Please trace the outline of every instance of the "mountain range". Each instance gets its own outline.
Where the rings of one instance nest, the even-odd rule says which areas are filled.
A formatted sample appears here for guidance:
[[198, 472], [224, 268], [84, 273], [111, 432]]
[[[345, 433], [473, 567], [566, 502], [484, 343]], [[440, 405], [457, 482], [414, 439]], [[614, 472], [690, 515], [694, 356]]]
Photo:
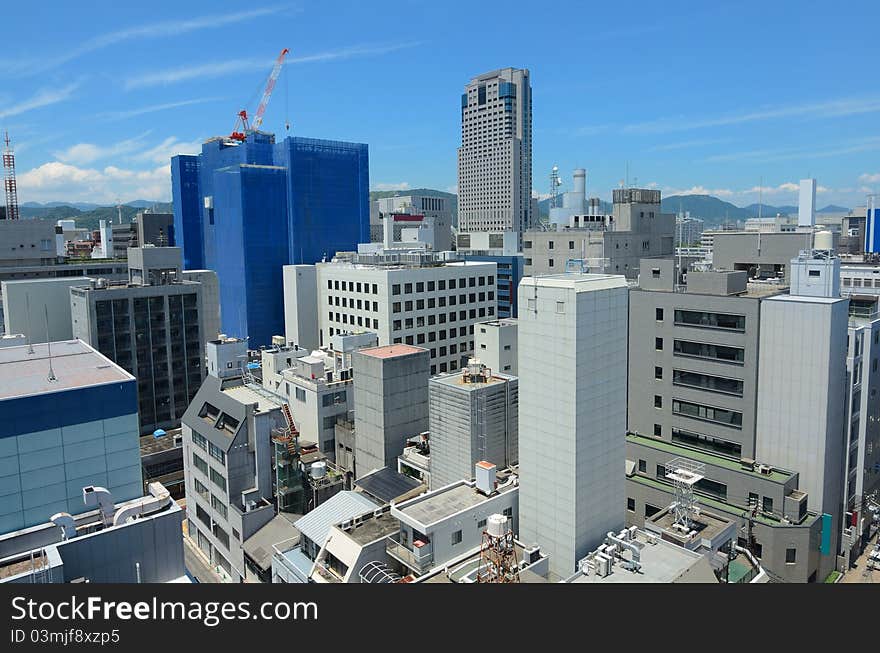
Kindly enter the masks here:
[[92, 230], [97, 229], [101, 220], [106, 220], [110, 222], [118, 222], [121, 213], [122, 223], [130, 223], [138, 212], [146, 208], [151, 208], [158, 212], [171, 212], [172, 207], [171, 203], [154, 202], [143, 200], [138, 200], [121, 205], [119, 209], [115, 206], [102, 206], [95, 204], [71, 202], [51, 202], [43, 204], [28, 201], [20, 206], [21, 218], [36, 218], [56, 221], [62, 219], [74, 219], [77, 227]]

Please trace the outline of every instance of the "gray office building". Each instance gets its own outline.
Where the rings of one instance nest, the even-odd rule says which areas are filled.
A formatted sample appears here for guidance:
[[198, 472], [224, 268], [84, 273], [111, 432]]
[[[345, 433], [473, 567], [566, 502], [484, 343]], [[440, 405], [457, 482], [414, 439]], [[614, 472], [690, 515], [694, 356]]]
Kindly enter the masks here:
[[354, 351], [352, 355], [352, 366], [354, 382], [355, 438], [355, 476], [359, 478], [372, 471], [385, 466], [396, 467], [397, 458], [402, 452], [408, 438], [428, 430], [428, 391], [430, 355], [427, 349], [404, 344], [396, 344]]
[[533, 275], [562, 273], [569, 269], [623, 275], [634, 280], [639, 274], [639, 260], [649, 258], [672, 258], [674, 250], [675, 214], [661, 213], [661, 194], [659, 190], [627, 188], [613, 190], [612, 215], [573, 215], [566, 224], [558, 224], [549, 230], [531, 230], [523, 235], [524, 275]]
[[[668, 476], [684, 460], [702, 468], [692, 492], [700, 504], [738, 523], [738, 544], [752, 551], [773, 579], [790, 582], [821, 581], [834, 564], [835, 552], [832, 545], [822, 546], [824, 531], [832, 527], [811, 504], [804, 470], [763, 450], [761, 442], [773, 435], [758, 428], [759, 370], [767, 365], [763, 342], [764, 305], [781, 297], [784, 289], [772, 284], [748, 284], [747, 271], [690, 271], [685, 292], [675, 284], [674, 261], [641, 261], [640, 287], [631, 289], [629, 311], [629, 383], [626, 488], [627, 524], [638, 526], [676, 500], [675, 481]], [[771, 403], [780, 403], [777, 386], [767, 396]]]
[[202, 322], [202, 283], [182, 280], [181, 271], [182, 258], [180, 248], [145, 247], [130, 249], [128, 253], [129, 278], [127, 283], [116, 283], [98, 279], [89, 286], [70, 288], [70, 295], [73, 335], [90, 344], [138, 379], [138, 407], [141, 433], [176, 427], [205, 376], [204, 329]]
[[498, 373], [484, 365], [478, 359], [472, 359], [461, 372], [432, 377], [429, 384], [429, 414], [431, 457], [431, 488], [435, 489], [462, 480], [473, 478], [476, 463], [486, 461], [502, 469], [518, 463], [518, 377]]

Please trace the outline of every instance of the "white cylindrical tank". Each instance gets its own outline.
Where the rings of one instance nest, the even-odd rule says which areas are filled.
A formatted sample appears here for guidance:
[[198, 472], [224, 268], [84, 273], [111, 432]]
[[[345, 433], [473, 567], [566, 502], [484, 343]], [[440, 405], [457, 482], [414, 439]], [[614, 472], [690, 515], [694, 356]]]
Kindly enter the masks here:
[[315, 479], [319, 479], [323, 478], [326, 474], [326, 463], [322, 461], [319, 461], [312, 464], [310, 469], [312, 478]]
[[833, 235], [831, 231], [824, 230], [826, 231], [820, 231], [815, 234], [814, 241], [814, 249], [819, 250], [833, 250]]
[[583, 195], [585, 194], [585, 187], [586, 169], [575, 169], [573, 173], [574, 187], [574, 192]]
[[487, 532], [491, 537], [501, 538], [507, 533], [507, 517], [500, 514], [493, 514], [487, 518]]

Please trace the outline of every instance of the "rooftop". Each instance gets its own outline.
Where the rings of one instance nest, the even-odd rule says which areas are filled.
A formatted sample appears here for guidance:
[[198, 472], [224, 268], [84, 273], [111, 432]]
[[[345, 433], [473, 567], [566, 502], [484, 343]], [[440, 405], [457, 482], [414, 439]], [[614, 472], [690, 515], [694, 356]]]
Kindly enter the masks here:
[[[29, 347], [25, 345], [0, 348], [0, 399], [15, 398], [121, 382], [134, 381], [134, 377], [80, 339], [60, 342], [33, 344], [33, 354], [28, 353]], [[49, 352], [51, 348], [51, 364], [56, 380], [49, 381]]]
[[331, 527], [378, 509], [380, 506], [359, 492], [343, 490], [332, 497], [295, 522], [293, 526], [305, 537], [318, 545], [323, 546]]
[[780, 483], [785, 483], [795, 474], [785, 470], [774, 468], [768, 475], [748, 468], [741, 462], [733, 459], [665, 441], [655, 438], [632, 433], [628, 433], [626, 437], [628, 441], [653, 448], [659, 450], [668, 452], [672, 457], [679, 456], [707, 464], [774, 481]]
[[[501, 384], [513, 378], [508, 375], [493, 373], [486, 381], [465, 381], [465, 377], [461, 370], [455, 372], [445, 373], [431, 378], [431, 383], [437, 383], [461, 388], [472, 391], [491, 386]], [[467, 372], [467, 366], [462, 369]]]
[[441, 521], [460, 512], [479, 505], [491, 499], [519, 487], [515, 483], [499, 487], [497, 491], [488, 497], [476, 489], [475, 484], [465, 481], [461, 481], [396, 505], [392, 508], [402, 515], [426, 527]]
[[[608, 575], [600, 576], [595, 573], [586, 574], [580, 573], [570, 578], [567, 582], [576, 583], [663, 583], [686, 582], [711, 583], [718, 581], [704, 555], [687, 550], [676, 545], [659, 539], [653, 539], [654, 543], [649, 544], [647, 536], [643, 531], [637, 531], [636, 542], [640, 549], [640, 558], [641, 568], [637, 571], [627, 568], [620, 560], [616, 561]], [[626, 560], [631, 560], [632, 554], [628, 549], [623, 555]]]
[[544, 275], [523, 278], [519, 287], [530, 286], [565, 288], [573, 289], [577, 292], [584, 292], [614, 288], [627, 287], [626, 278], [622, 275], [612, 275], [593, 273], [566, 273], [562, 274]]
[[267, 391], [262, 392], [255, 389], [253, 385], [232, 385], [223, 387], [222, 392], [231, 398], [242, 404], [257, 404], [257, 409], [261, 412], [267, 412], [272, 410], [281, 408], [283, 401], [279, 398], [275, 398], [272, 394]]
[[420, 481], [397, 471], [389, 467], [383, 467], [362, 477], [355, 482], [355, 486], [383, 503], [387, 503], [411, 493], [423, 485]]
[[359, 523], [351, 525], [343, 531], [354, 541], [361, 546], [372, 543], [398, 532], [400, 528], [399, 521], [386, 511], [381, 516], [377, 517], [370, 515], [364, 517], [364, 520]]
[[295, 515], [286, 515], [282, 513], [277, 515], [245, 541], [242, 546], [245, 553], [264, 571], [270, 569], [273, 555], [273, 545], [283, 542], [298, 543], [299, 537], [299, 531], [293, 526], [292, 519]]
[[415, 354], [428, 351], [426, 349], [406, 344], [395, 344], [378, 347], [363, 349], [358, 352], [361, 354], [377, 358], [384, 359]]
[[833, 304], [841, 302], [848, 301], [847, 298], [837, 297], [822, 297], [816, 296], [794, 295], [787, 294], [774, 297], [768, 299], [768, 301], [777, 301], [803, 303], [828, 304]]

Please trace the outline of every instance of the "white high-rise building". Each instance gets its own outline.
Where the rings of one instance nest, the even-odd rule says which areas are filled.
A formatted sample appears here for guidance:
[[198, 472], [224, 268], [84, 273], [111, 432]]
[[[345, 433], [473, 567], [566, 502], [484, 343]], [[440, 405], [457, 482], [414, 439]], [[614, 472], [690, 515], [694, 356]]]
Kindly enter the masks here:
[[520, 540], [538, 544], [550, 557], [551, 572], [566, 578], [573, 572], [578, 561], [602, 542], [608, 531], [617, 531], [624, 526], [625, 466], [625, 437], [627, 422], [627, 367], [628, 289], [625, 277], [619, 275], [567, 274], [524, 278], [519, 286], [519, 387]]
[[460, 232], [503, 231], [523, 232], [532, 225], [532, 110], [530, 78], [528, 69], [505, 68], [483, 74], [471, 80], [461, 97], [462, 144], [459, 150], [458, 179], [458, 226]]
[[810, 178], [800, 180], [798, 215], [798, 227], [812, 227], [815, 225], [816, 205], [816, 179]]

